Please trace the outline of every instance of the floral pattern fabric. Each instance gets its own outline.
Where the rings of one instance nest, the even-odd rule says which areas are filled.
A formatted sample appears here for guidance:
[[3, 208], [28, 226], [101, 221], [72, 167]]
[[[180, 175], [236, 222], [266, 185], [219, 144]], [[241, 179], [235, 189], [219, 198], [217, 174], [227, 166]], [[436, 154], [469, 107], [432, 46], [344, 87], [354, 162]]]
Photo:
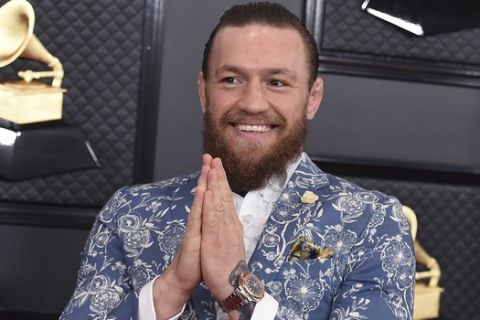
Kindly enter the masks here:
[[[412, 319], [415, 261], [409, 228], [398, 201], [377, 191], [367, 191], [344, 180], [321, 171], [305, 155], [275, 205], [249, 263], [250, 268], [264, 281], [267, 292], [279, 301], [276, 320], [311, 319], [354, 320], [367, 319]], [[124, 188], [116, 192], [98, 215], [84, 249], [75, 290], [60, 319], [137, 319], [139, 290], [172, 262], [186, 227], [186, 222], [195, 191], [198, 173], [155, 183]], [[213, 299], [203, 283], [194, 292], [180, 319], [215, 319]], [[290, 256], [292, 245], [301, 237], [332, 251], [332, 255], [325, 258], [301, 260]], [[305, 202], [306, 191], [317, 196]]]

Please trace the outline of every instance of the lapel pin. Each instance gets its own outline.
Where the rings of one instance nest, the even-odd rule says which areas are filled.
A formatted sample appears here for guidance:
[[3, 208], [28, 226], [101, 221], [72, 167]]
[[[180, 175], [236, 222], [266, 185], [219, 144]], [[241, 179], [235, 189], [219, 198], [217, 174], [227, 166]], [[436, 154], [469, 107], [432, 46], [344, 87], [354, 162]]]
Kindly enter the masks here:
[[334, 256], [334, 253], [332, 249], [327, 247], [322, 247], [313, 243], [310, 239], [306, 239], [303, 237], [299, 237], [295, 242], [292, 247], [289, 259], [290, 258], [296, 258], [300, 260], [304, 260], [325, 259], [330, 258]]
[[316, 202], [319, 198], [316, 194], [310, 191], [305, 191], [301, 198], [301, 202], [305, 204], [312, 204]]

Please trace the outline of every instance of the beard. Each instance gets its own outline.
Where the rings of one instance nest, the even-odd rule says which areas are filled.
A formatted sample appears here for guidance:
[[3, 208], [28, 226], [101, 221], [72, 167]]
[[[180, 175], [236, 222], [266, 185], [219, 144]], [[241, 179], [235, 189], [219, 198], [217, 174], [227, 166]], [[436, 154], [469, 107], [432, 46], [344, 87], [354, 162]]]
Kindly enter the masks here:
[[[224, 114], [217, 122], [207, 110], [204, 116], [203, 148], [205, 153], [209, 153], [213, 157], [221, 158], [231, 190], [239, 194], [244, 194], [252, 190], [256, 190], [265, 186], [271, 177], [285, 175], [287, 166], [299, 157], [302, 151], [307, 131], [307, 123], [306, 114], [302, 115], [301, 119], [292, 124], [291, 129], [286, 130], [286, 120], [277, 114], [269, 115], [265, 114], [251, 115], [241, 111], [231, 111]], [[240, 137], [229, 136], [225, 130], [233, 123], [248, 123], [245, 119], [253, 119], [266, 123], [275, 124], [275, 130], [281, 131], [274, 142], [267, 145], [261, 143], [252, 143]]]

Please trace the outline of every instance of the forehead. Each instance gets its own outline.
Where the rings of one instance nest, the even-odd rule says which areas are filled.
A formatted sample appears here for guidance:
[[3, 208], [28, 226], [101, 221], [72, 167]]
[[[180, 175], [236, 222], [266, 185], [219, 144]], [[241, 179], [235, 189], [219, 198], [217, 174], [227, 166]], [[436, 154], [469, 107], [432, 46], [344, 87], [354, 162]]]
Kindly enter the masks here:
[[283, 28], [257, 24], [247, 25], [248, 26], [236, 27], [228, 26], [221, 29], [215, 37], [213, 45], [211, 50], [209, 62], [209, 69], [212, 71], [225, 65], [231, 65], [250, 68], [257, 68], [261, 67], [266, 68], [286, 68], [294, 70], [297, 73], [308, 72], [307, 55], [304, 42], [298, 31], [290, 27]]

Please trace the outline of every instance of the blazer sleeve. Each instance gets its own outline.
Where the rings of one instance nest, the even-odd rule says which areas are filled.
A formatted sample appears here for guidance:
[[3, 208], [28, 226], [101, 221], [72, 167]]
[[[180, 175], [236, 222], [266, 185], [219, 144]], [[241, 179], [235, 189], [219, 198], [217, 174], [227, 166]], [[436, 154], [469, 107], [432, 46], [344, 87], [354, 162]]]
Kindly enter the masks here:
[[59, 319], [136, 319], [138, 312], [138, 294], [133, 288], [127, 270], [128, 262], [119, 236], [114, 227], [115, 213], [122, 208], [122, 189], [116, 192], [100, 212], [94, 224], [81, 255], [81, 263], [73, 295]]
[[330, 316], [330, 320], [351, 319], [359, 320], [363, 319], [376, 320], [393, 319], [410, 320], [413, 316], [413, 308], [415, 265], [415, 258], [413, 242], [406, 219], [401, 209], [400, 203], [395, 198], [387, 198], [384, 202], [376, 206], [367, 225], [349, 255], [345, 276], [339, 290], [334, 298]]

